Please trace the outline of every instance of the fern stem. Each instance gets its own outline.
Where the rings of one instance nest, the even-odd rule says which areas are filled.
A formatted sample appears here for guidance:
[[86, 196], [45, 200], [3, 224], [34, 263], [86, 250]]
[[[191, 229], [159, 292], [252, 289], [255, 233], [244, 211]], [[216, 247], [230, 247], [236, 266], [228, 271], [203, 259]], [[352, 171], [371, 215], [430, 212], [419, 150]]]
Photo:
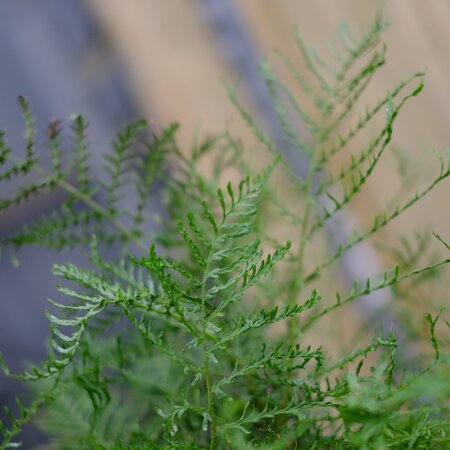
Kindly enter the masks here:
[[208, 334], [207, 331], [206, 287], [207, 277], [211, 263], [217, 236], [217, 232], [208, 253], [208, 257], [205, 265], [201, 291], [202, 309], [202, 342], [203, 364], [204, 375], [207, 392], [207, 411], [209, 415], [211, 424], [210, 441], [210, 450], [215, 450], [217, 447], [217, 423], [215, 414], [212, 388], [213, 384], [212, 383], [209, 362], [209, 352], [206, 339]]
[[215, 450], [217, 447], [217, 424], [215, 416], [213, 400], [212, 386], [211, 377], [209, 369], [209, 363], [208, 359], [206, 346], [206, 342], [204, 342], [203, 347], [204, 355], [203, 353], [204, 360], [205, 380], [207, 389], [208, 403], [208, 412], [210, 416], [211, 420], [210, 448], [210, 450]]
[[[308, 224], [314, 197], [313, 190], [317, 162], [318, 148], [316, 148], [312, 155], [311, 162], [309, 167], [304, 189], [306, 197], [306, 203], [303, 216], [300, 222], [300, 232], [297, 256], [297, 266], [294, 272], [294, 279], [291, 286], [291, 298], [294, 303], [298, 298], [305, 284], [305, 273], [304, 260], [306, 245], [309, 239]], [[296, 317], [292, 317], [288, 324], [288, 332], [289, 342], [292, 346], [295, 342], [297, 325], [298, 321]], [[319, 135], [319, 146], [322, 142], [322, 138]]]

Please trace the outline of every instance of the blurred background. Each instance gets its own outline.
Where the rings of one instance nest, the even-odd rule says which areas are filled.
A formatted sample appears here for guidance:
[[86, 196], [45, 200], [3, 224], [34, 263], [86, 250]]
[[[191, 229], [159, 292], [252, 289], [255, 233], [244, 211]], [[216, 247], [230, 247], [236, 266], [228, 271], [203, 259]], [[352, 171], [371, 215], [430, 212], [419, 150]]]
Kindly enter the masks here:
[[[125, 123], [142, 116], [148, 118], [157, 130], [174, 120], [181, 122], [180, 145], [188, 148], [195, 133], [221, 132], [226, 127], [241, 138], [249, 152], [258, 151], [258, 145], [229, 102], [223, 82], [239, 83], [239, 96], [276, 141], [278, 132], [272, 103], [264, 83], [259, 76], [259, 65], [263, 58], [275, 61], [274, 49], [282, 49], [302, 71], [304, 64], [296, 47], [293, 31], [296, 24], [302, 29], [306, 40], [324, 53], [340, 22], [345, 19], [356, 36], [364, 31], [375, 14], [377, 2], [370, 0], [277, 0], [170, 0], [0, 0], [0, 126], [14, 147], [22, 148], [22, 124], [16, 98], [23, 94], [29, 101], [36, 118], [40, 136], [43, 140], [47, 124], [54, 117], [66, 121], [72, 112], [82, 112], [89, 119], [91, 149], [99, 155], [107, 150], [116, 130]], [[390, 26], [385, 33], [385, 40], [389, 48], [388, 63], [374, 79], [365, 98], [371, 104], [401, 79], [417, 71], [426, 70], [426, 87], [423, 93], [406, 107], [396, 127], [395, 143], [407, 157], [419, 161], [430, 161], [431, 149], [443, 149], [450, 144], [450, 85], [448, 75], [450, 67], [450, 2], [446, 0], [427, 2], [416, 0], [398, 0], [386, 3], [386, 13]], [[43, 311], [54, 291], [50, 268], [55, 259], [53, 254], [32, 249], [22, 251], [17, 269], [6, 256], [0, 261], [0, 348], [13, 370], [22, 367], [25, 361], [44, 359], [47, 324]], [[430, 223], [441, 235], [450, 240], [447, 183], [433, 192], [425, 203], [416, 207], [392, 225], [390, 233], [394, 236]], [[397, 182], [396, 164], [391, 163], [376, 171], [374, 179], [357, 198], [352, 212], [356, 222], [366, 223], [370, 211], [379, 210]], [[0, 235], [5, 235], [20, 226], [23, 220], [50, 211], [61, 198], [51, 194], [0, 216]], [[12, 386], [1, 377], [0, 404], [7, 403]], [[58, 260], [65, 261], [68, 255], [58, 255]], [[79, 258], [72, 252], [70, 260]]]

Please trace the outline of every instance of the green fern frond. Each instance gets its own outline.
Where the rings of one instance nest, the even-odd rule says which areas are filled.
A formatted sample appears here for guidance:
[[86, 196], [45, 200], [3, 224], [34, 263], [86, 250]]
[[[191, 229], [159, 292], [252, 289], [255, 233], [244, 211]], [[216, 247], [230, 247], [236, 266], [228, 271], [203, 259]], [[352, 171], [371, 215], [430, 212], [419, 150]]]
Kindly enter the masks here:
[[[90, 261], [84, 265], [54, 264], [52, 273], [62, 280], [47, 316], [50, 323], [49, 353], [44, 363], [14, 375], [0, 358], [2, 370], [9, 377], [39, 382], [37, 399], [26, 407], [19, 401], [17, 415], [8, 410], [9, 424], [0, 422], [1, 450], [19, 445], [14, 441], [23, 425], [42, 407], [37, 423], [51, 436], [51, 446], [67, 449], [191, 449], [392, 448], [446, 448], [449, 442], [448, 373], [448, 319], [433, 297], [438, 271], [450, 262], [449, 256], [437, 257], [425, 233], [412, 240], [402, 235], [400, 248], [387, 246], [393, 268], [354, 274], [332, 270], [354, 247], [369, 240], [429, 194], [450, 175], [448, 155], [437, 154], [440, 171], [416, 193], [392, 199], [383, 210], [374, 213], [372, 224], [360, 230], [334, 234], [338, 219], [346, 214], [392, 145], [394, 128], [402, 107], [424, 89], [422, 71], [403, 79], [369, 108], [359, 107], [370, 81], [386, 62], [386, 47], [380, 36], [386, 24], [380, 12], [367, 32], [355, 38], [344, 23], [328, 56], [307, 45], [300, 31], [295, 34], [308, 74], [301, 73], [283, 52], [276, 53], [314, 105], [307, 109], [268, 62], [261, 67], [285, 143], [302, 155], [305, 176], [300, 176], [283, 151], [240, 101], [234, 86], [227, 88], [232, 103], [272, 161], [258, 176], [246, 159], [240, 142], [228, 133], [194, 140], [187, 153], [177, 145], [175, 123], [148, 139], [145, 120], [135, 121], [118, 133], [104, 162], [105, 174], [93, 166], [88, 141], [88, 123], [79, 113], [71, 116], [71, 140], [67, 150], [61, 121], [51, 120], [47, 132], [48, 167], [37, 159], [35, 122], [26, 100], [18, 98], [25, 124], [25, 157], [14, 157], [4, 133], [0, 131], [0, 183], [18, 180], [18, 188], [0, 200], [1, 214], [35, 196], [58, 190], [66, 196], [51, 213], [32, 219], [0, 242], [17, 250], [28, 244], [57, 250], [82, 247]], [[397, 304], [388, 318], [401, 333], [385, 330], [369, 338], [366, 323], [361, 334], [355, 320], [338, 323], [338, 308], [388, 288], [394, 298], [412, 303], [422, 290], [430, 307], [419, 335], [411, 326], [403, 333], [396, 320]], [[339, 326], [354, 329], [353, 345], [333, 343], [327, 349], [326, 328]], [[372, 126], [384, 109], [387, 118], [371, 139], [355, 153], [351, 147], [358, 137]], [[331, 169], [332, 159], [350, 151], [348, 162], [335, 174]], [[328, 327], [318, 328], [311, 345], [312, 327], [329, 315]], [[240, 183], [223, 182], [229, 169], [243, 179]], [[425, 333], [428, 350], [417, 344], [412, 355], [407, 345], [422, 342]], [[213, 169], [205, 174], [199, 167], [207, 157]], [[299, 133], [299, 119], [311, 134], [307, 138]], [[104, 245], [114, 245], [114, 259], [104, 253]], [[450, 246], [443, 237], [434, 234], [445, 252]], [[155, 196], [162, 197], [163, 212], [154, 207]]]

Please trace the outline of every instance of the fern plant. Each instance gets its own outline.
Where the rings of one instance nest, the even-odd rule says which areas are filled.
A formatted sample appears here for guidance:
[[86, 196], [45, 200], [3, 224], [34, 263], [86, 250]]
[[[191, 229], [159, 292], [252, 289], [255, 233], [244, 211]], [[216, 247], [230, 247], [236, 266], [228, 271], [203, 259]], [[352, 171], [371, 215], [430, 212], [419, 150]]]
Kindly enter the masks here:
[[[227, 133], [194, 143], [189, 156], [176, 145], [177, 124], [149, 137], [142, 119], [119, 132], [105, 161], [103, 178], [90, 171], [86, 121], [79, 113], [71, 117], [72, 138], [66, 151], [61, 123], [53, 120], [46, 132], [52, 167], [46, 169], [38, 160], [33, 116], [25, 99], [18, 98], [25, 124], [25, 157], [14, 156], [2, 132], [0, 136], [1, 182], [20, 176], [24, 181], [14, 194], [0, 201], [2, 211], [51, 190], [62, 190], [67, 195], [60, 207], [3, 239], [2, 246], [17, 254], [25, 244], [55, 249], [83, 247], [89, 259], [85, 267], [57, 263], [53, 269], [61, 299], [51, 300], [49, 353], [46, 362], [12, 374], [2, 359], [5, 375], [37, 384], [35, 400], [26, 405], [18, 398], [18, 412], [7, 411], [10, 421], [0, 425], [3, 442], [0, 449], [19, 447], [21, 428], [33, 418], [50, 438], [49, 449], [145, 449], [450, 448], [448, 323], [439, 307], [421, 318], [428, 327], [429, 352], [421, 346], [412, 357], [408, 344], [422, 339], [405, 320], [406, 337], [399, 342], [393, 329], [354, 334], [360, 345], [341, 349], [322, 341], [324, 319], [349, 311], [345, 305], [390, 288], [393, 296], [408, 297], [407, 282], [422, 281], [450, 261], [450, 256], [421, 262], [424, 240], [419, 240], [416, 248], [407, 240], [404, 252], [391, 250], [400, 263], [370, 278], [354, 280], [352, 288], [339, 281], [339, 264], [354, 247], [371, 239], [450, 175], [448, 156], [438, 155], [438, 173], [424, 188], [385, 211], [374, 214], [371, 226], [344, 236], [329, 233], [370, 178], [392, 143], [394, 126], [402, 107], [423, 90], [423, 72], [402, 80], [342, 133], [343, 124], [351, 123], [367, 85], [385, 61], [386, 47], [380, 38], [385, 23], [379, 14], [370, 29], [357, 39], [343, 25], [339, 38], [343, 51], [333, 55], [337, 62], [331, 65], [306, 45], [299, 31], [295, 37], [311, 77], [299, 71], [283, 53], [277, 54], [315, 106], [316, 114], [307, 114], [291, 88], [278, 78], [268, 63], [262, 67], [287, 145], [309, 159], [306, 177], [301, 177], [239, 101], [233, 86], [229, 88], [230, 98], [268, 155], [268, 165], [257, 170], [244, 159], [240, 143]], [[336, 155], [350, 150], [358, 135], [385, 112], [382, 128], [338, 173], [332, 173], [329, 163]], [[209, 177], [197, 168], [204, 157], [214, 162]], [[230, 169], [243, 181], [225, 183], [222, 175]], [[296, 125], [300, 120], [309, 131], [311, 139], [300, 138]], [[154, 205], [164, 201], [164, 212], [157, 216]], [[404, 311], [397, 315], [392, 308], [392, 321], [401, 321]], [[435, 235], [447, 252], [450, 246], [439, 235]], [[113, 247], [114, 258], [106, 257], [106, 247]]]

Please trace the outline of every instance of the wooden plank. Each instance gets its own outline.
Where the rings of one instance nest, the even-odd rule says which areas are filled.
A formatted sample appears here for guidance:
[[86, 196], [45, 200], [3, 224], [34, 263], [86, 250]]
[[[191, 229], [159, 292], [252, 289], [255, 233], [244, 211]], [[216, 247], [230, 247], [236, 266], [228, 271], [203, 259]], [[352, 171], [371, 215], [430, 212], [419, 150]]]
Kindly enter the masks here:
[[240, 134], [245, 132], [240, 122], [234, 120], [235, 113], [228, 100], [222, 80], [235, 80], [236, 76], [219, 55], [212, 33], [205, 24], [195, 3], [182, 1], [136, 0], [127, 3], [122, 0], [90, 0], [90, 5], [105, 28], [113, 44], [119, 51], [129, 71], [130, 85], [137, 101], [146, 115], [151, 116], [160, 127], [171, 121], [180, 121], [182, 125], [181, 140], [186, 145], [190, 142], [194, 131], [213, 132], [222, 131], [227, 124], [238, 129]]

